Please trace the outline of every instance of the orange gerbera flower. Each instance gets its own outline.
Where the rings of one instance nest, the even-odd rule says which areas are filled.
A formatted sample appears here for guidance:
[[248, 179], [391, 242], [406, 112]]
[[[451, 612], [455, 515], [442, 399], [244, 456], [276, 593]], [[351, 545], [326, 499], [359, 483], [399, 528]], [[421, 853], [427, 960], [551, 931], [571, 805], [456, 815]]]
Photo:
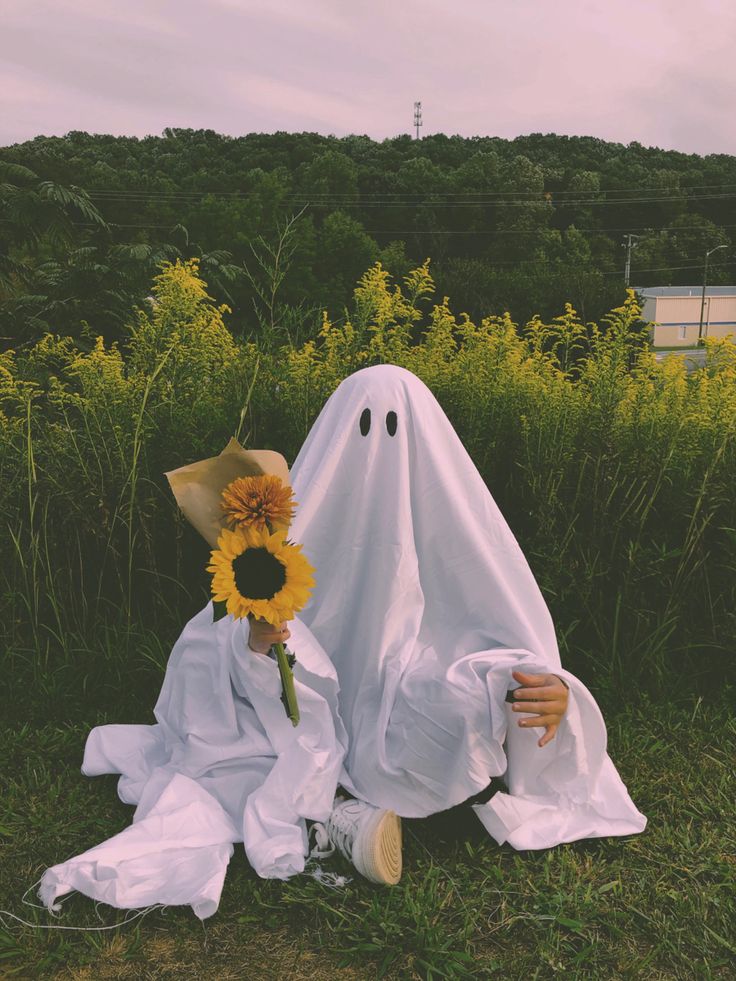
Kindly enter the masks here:
[[291, 487], [285, 485], [277, 475], [265, 474], [261, 475], [235, 478], [222, 492], [222, 506], [229, 520], [236, 525], [251, 527], [261, 530], [267, 529], [276, 530], [280, 528], [286, 530], [293, 519], [296, 503], [293, 499]]

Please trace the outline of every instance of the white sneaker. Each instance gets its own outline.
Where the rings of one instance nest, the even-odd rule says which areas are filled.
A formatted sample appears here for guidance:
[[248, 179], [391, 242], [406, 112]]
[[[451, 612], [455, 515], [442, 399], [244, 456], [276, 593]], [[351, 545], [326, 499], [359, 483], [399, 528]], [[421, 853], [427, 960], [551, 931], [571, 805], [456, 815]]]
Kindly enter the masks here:
[[[312, 852], [313, 857], [326, 857], [334, 852], [335, 848], [354, 865], [358, 872], [372, 882], [389, 885], [398, 883], [402, 870], [402, 843], [401, 820], [392, 810], [381, 809], [360, 800], [336, 797], [332, 812], [325, 825], [314, 825], [318, 846]], [[333, 847], [328, 851], [324, 847], [328, 838]]]

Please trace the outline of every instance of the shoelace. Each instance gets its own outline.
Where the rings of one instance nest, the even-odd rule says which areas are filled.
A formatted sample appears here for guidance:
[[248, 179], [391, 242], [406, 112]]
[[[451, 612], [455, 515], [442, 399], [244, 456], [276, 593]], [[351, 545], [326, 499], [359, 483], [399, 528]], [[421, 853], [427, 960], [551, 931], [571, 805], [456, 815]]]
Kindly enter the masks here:
[[335, 847], [331, 842], [327, 828], [323, 823], [315, 822], [310, 826], [309, 835], [314, 835], [315, 844], [309, 853], [309, 858], [320, 859], [329, 857], [333, 855], [335, 851]]
[[355, 840], [356, 824], [344, 807], [333, 811], [327, 821], [326, 828], [330, 840], [345, 857], [352, 861], [352, 846]]
[[352, 882], [352, 878], [322, 870], [319, 866], [310, 868], [308, 866], [322, 859], [332, 856], [335, 851], [335, 847], [331, 842], [328, 831], [325, 825], [320, 822], [316, 822], [310, 826], [309, 835], [314, 834], [315, 843], [310, 852], [305, 870], [317, 881], [330, 888], [343, 888]]

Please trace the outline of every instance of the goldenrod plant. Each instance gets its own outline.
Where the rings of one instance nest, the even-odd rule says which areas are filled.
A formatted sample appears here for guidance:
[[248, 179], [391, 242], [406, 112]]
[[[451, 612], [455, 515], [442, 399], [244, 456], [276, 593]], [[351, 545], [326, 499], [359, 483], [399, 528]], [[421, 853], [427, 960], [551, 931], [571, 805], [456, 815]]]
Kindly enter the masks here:
[[205, 602], [208, 585], [196, 556], [199, 543], [172, 505], [160, 474], [186, 458], [205, 457], [236, 431], [243, 444], [277, 448], [292, 462], [319, 411], [341, 380], [360, 367], [381, 361], [403, 365], [425, 381], [443, 406], [519, 540], [550, 605], [570, 670], [618, 685], [659, 685], [682, 670], [716, 676], [726, 667], [736, 626], [736, 527], [733, 474], [736, 470], [736, 347], [730, 339], [706, 339], [705, 366], [689, 374], [677, 355], [656, 360], [643, 329], [634, 291], [599, 323], [585, 322], [570, 304], [548, 324], [539, 317], [518, 325], [505, 310], [475, 321], [453, 310], [450, 296], [435, 297], [429, 258], [396, 283], [379, 261], [359, 278], [351, 307], [340, 316], [324, 309], [307, 340], [299, 345], [256, 336], [243, 341], [244, 329], [230, 309], [209, 297], [196, 260], [163, 264], [153, 284], [153, 303], [139, 312], [123, 343], [107, 345], [100, 336], [86, 352], [67, 339], [48, 333], [36, 344], [0, 355], [0, 516], [9, 533], [3, 539], [1, 608], [8, 646], [31, 649], [30, 664], [66, 663], [83, 638], [122, 619], [129, 634], [132, 622], [166, 615], [173, 624]]

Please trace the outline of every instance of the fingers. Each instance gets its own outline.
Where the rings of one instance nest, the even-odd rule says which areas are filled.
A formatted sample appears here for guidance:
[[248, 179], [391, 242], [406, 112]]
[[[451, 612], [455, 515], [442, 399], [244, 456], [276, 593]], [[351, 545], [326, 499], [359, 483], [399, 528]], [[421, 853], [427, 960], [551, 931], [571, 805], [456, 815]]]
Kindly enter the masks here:
[[514, 690], [514, 698], [518, 700], [539, 700], [552, 701], [559, 700], [566, 706], [568, 695], [568, 689], [557, 676], [550, 674], [543, 674], [533, 675], [518, 671], [511, 672], [522, 686]]
[[512, 670], [512, 676], [523, 685], [527, 685], [531, 687], [540, 687], [549, 684], [550, 674], [534, 674], [523, 672], [519, 670]]
[[281, 627], [274, 627], [269, 625], [269, 628], [264, 630], [262, 637], [272, 643], [277, 643], [285, 641], [290, 635], [290, 631], [287, 626], [286, 622], [282, 622]]
[[554, 686], [545, 687], [541, 691], [539, 687], [531, 688], [518, 688], [514, 690], [514, 696], [516, 700], [523, 701], [523, 700], [546, 701], [559, 700], [562, 696], [563, 690], [561, 686], [559, 690]]
[[553, 714], [556, 712], [561, 716], [564, 712], [564, 702], [561, 700], [544, 700], [542, 701], [529, 701], [518, 703], [511, 703], [512, 711], [517, 712], [541, 714]]
[[541, 715], [528, 718], [520, 719], [518, 725], [522, 727], [539, 727], [558, 726], [560, 719], [559, 714], [554, 715], [550, 714], [542, 716]]
[[531, 717], [520, 719], [517, 724], [521, 727], [545, 728], [545, 733], [538, 741], [538, 746], [543, 747], [554, 738], [567, 708], [568, 690], [557, 676], [549, 674], [535, 674], [514, 670], [512, 674], [522, 687], [515, 689], [512, 710], [519, 713], [530, 713]]
[[558, 727], [559, 726], [555, 724], [553, 724], [548, 727], [546, 732], [538, 741], [538, 746], [542, 747], [545, 745], [555, 737]]
[[271, 624], [267, 621], [259, 618], [250, 619], [250, 647], [260, 653], [267, 653], [272, 645], [285, 642], [292, 635], [285, 620], [278, 627]]

